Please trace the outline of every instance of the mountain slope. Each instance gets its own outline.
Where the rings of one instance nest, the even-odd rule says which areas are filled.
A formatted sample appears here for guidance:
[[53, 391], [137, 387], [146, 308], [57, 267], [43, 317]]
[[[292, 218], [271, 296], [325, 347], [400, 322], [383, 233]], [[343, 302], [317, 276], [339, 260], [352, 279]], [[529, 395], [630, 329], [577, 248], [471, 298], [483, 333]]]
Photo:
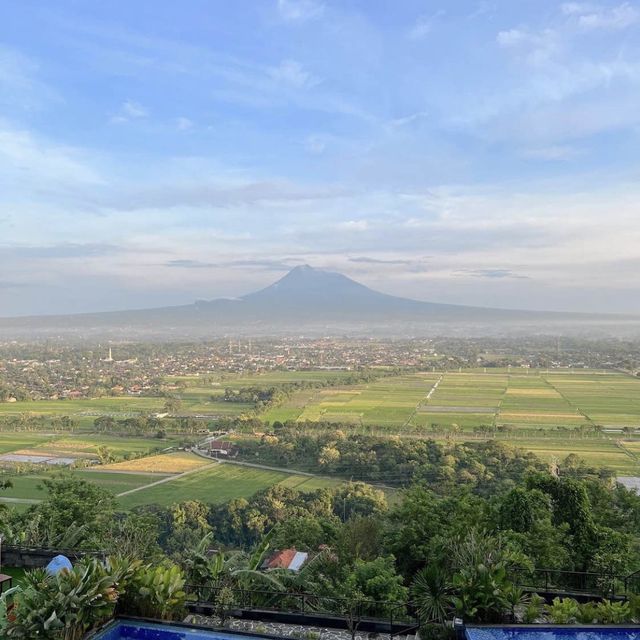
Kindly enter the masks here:
[[181, 338], [230, 334], [329, 333], [382, 333], [399, 335], [458, 332], [463, 326], [467, 332], [472, 327], [485, 334], [504, 331], [501, 327], [519, 327], [537, 331], [566, 326], [609, 325], [616, 323], [638, 328], [638, 318], [618, 316], [519, 311], [442, 304], [412, 300], [377, 292], [341, 274], [320, 270], [304, 265], [293, 269], [278, 281], [263, 289], [236, 299], [218, 299], [186, 305], [153, 309], [54, 316], [0, 319], [0, 337], [19, 335], [105, 334], [136, 337], [155, 336]]

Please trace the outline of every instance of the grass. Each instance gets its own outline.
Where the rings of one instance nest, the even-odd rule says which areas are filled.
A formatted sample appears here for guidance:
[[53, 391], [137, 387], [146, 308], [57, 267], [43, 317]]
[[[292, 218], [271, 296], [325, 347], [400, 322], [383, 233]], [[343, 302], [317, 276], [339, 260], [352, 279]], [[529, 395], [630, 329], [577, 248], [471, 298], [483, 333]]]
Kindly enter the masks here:
[[0, 569], [0, 573], [11, 576], [13, 579], [13, 586], [15, 587], [21, 580], [24, 576], [25, 572], [25, 568], [20, 568], [8, 567], [3, 565]]
[[23, 448], [36, 446], [49, 440], [51, 436], [35, 433], [24, 433], [0, 432], [0, 454], [11, 452]]
[[340, 484], [340, 480], [326, 480], [299, 475], [244, 467], [239, 465], [224, 463], [186, 476], [124, 496], [118, 500], [123, 508], [130, 509], [136, 506], [153, 503], [167, 506], [174, 503], [189, 500], [199, 500], [209, 503], [221, 503], [234, 498], [248, 498], [260, 490], [279, 483], [289, 487], [304, 491], [312, 491], [322, 487]]
[[551, 461], [555, 459], [561, 460], [571, 453], [574, 453], [591, 465], [598, 467], [607, 467], [622, 475], [628, 475], [635, 476], [640, 475], [640, 464], [631, 457], [612, 440], [598, 439], [548, 439], [528, 440], [524, 439], [512, 444], [530, 451], [542, 458]]
[[[75, 477], [92, 482], [116, 494], [152, 483], [158, 480], [158, 475], [151, 474], [123, 473], [118, 473], [99, 470], [91, 471], [80, 470], [72, 472]], [[53, 473], [41, 473], [20, 475], [11, 477], [13, 487], [0, 493], [0, 502], [4, 498], [9, 498], [23, 500], [41, 500], [46, 498], [47, 492], [42, 487], [42, 481], [53, 477]], [[13, 505], [14, 503], [7, 503]]]

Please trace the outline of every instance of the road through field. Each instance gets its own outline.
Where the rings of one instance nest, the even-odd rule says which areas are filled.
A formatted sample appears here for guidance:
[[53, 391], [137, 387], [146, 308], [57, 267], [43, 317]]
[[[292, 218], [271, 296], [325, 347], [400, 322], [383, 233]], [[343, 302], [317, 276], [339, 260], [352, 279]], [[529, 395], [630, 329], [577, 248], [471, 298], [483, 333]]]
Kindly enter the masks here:
[[30, 505], [34, 504], [38, 504], [43, 501], [36, 499], [19, 498], [7, 497], [0, 497], [0, 503], [21, 504], [26, 504]]
[[116, 495], [118, 498], [132, 494], [142, 490], [157, 486], [165, 483], [174, 481], [178, 479], [189, 475], [215, 467], [218, 463], [212, 463], [212, 464], [200, 467], [178, 474], [165, 477], [155, 482], [149, 484], [134, 488]]

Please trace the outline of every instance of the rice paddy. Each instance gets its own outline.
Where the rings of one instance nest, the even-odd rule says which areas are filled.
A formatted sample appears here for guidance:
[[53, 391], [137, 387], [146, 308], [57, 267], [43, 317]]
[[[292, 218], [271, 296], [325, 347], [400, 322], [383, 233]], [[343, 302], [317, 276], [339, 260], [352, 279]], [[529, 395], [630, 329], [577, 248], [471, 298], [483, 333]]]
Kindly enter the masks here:
[[[289, 420], [337, 423], [374, 433], [442, 437], [443, 432], [459, 440], [480, 438], [490, 430], [499, 437], [549, 460], [562, 459], [573, 452], [592, 465], [608, 467], [622, 475], [640, 476], [640, 439], [634, 439], [634, 429], [640, 429], [640, 380], [622, 373], [585, 370], [555, 370], [547, 371], [491, 369], [420, 373], [385, 377], [366, 384], [302, 390], [261, 416], [266, 421]], [[83, 430], [79, 433], [0, 432], [0, 454], [70, 458], [93, 465], [90, 469], [77, 469], [73, 473], [119, 494], [135, 490], [119, 499], [124, 508], [154, 502], [166, 504], [185, 499], [220, 501], [233, 497], [246, 497], [260, 489], [277, 483], [307, 490], [325, 486], [331, 481], [276, 471], [253, 469], [227, 464], [209, 468], [210, 461], [185, 452], [162, 453], [178, 444], [178, 436], [164, 439], [108, 436]], [[300, 380], [327, 379], [327, 372], [273, 372], [266, 375], [237, 376], [213, 381], [186, 380], [190, 386], [181, 392], [185, 411], [221, 415], [248, 410], [242, 403], [226, 403], [221, 400], [225, 387], [262, 386]], [[109, 398], [92, 401], [67, 401], [31, 403], [29, 407], [69, 414], [69, 409], [104, 411], [119, 414], [158, 405], [158, 398]], [[35, 471], [15, 477], [13, 489], [1, 493], [0, 500], [21, 509], [46, 495], [38, 488], [49, 471]], [[100, 445], [118, 458], [131, 456], [135, 459], [96, 466]], [[0, 410], [17, 410], [14, 403], [0, 406]], [[155, 484], [167, 477], [169, 482]]]
[[219, 503], [236, 498], [248, 498], [260, 490], [276, 484], [279, 484], [302, 491], [312, 491], [323, 487], [340, 485], [340, 480], [316, 478], [295, 474], [252, 468], [226, 463], [220, 463], [198, 472], [178, 477], [173, 480], [128, 494], [119, 499], [120, 505], [126, 509], [145, 504], [169, 505], [173, 503], [188, 500], [199, 500], [209, 503]]
[[136, 459], [111, 464], [101, 465], [100, 469], [106, 471], [176, 474], [194, 470], [207, 465], [211, 463], [211, 461], [191, 453], [184, 452], [179, 452], [162, 455], [148, 456]]
[[560, 371], [499, 370], [494, 372], [490, 370], [418, 374], [384, 378], [372, 383], [328, 390], [305, 391], [295, 395], [283, 405], [267, 413], [266, 418], [272, 421], [285, 419], [339, 422], [380, 427], [411, 429], [433, 426], [450, 427], [454, 425], [467, 430], [483, 426], [530, 430], [562, 427], [599, 426], [607, 429], [640, 428], [640, 380], [621, 373], [583, 370]]

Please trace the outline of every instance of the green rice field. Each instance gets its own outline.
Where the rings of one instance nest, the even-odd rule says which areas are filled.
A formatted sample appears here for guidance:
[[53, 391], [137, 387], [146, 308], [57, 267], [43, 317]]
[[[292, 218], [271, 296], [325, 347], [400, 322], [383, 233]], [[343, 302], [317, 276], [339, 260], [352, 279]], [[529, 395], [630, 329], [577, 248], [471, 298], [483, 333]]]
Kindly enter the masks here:
[[153, 503], [165, 505], [187, 500], [199, 500], [210, 503], [220, 503], [235, 498], [247, 498], [259, 491], [275, 484], [279, 484], [302, 491], [312, 491], [323, 487], [339, 485], [341, 480], [313, 478], [295, 474], [251, 468], [224, 463], [187, 475], [179, 477], [174, 480], [129, 494], [119, 499], [120, 504], [125, 510], [140, 505]]
[[325, 389], [301, 392], [267, 413], [265, 417], [271, 421], [283, 419], [340, 422], [351, 424], [406, 429], [456, 425], [463, 429], [471, 430], [482, 425], [531, 430], [561, 427], [599, 426], [605, 429], [640, 428], [640, 380], [622, 373], [583, 370], [561, 371], [498, 370], [478, 371], [464, 371], [457, 372], [418, 374], [384, 378], [372, 383], [332, 389]]
[[[134, 474], [94, 471], [73, 471], [76, 477], [92, 482], [116, 494], [155, 482], [162, 477], [157, 474]], [[3, 491], [0, 495], [0, 502], [12, 503], [16, 501], [23, 501], [24, 505], [34, 500], [43, 500], [46, 496], [46, 490], [42, 488], [42, 480], [52, 477], [52, 472], [47, 473], [23, 474], [11, 477], [13, 487]]]

